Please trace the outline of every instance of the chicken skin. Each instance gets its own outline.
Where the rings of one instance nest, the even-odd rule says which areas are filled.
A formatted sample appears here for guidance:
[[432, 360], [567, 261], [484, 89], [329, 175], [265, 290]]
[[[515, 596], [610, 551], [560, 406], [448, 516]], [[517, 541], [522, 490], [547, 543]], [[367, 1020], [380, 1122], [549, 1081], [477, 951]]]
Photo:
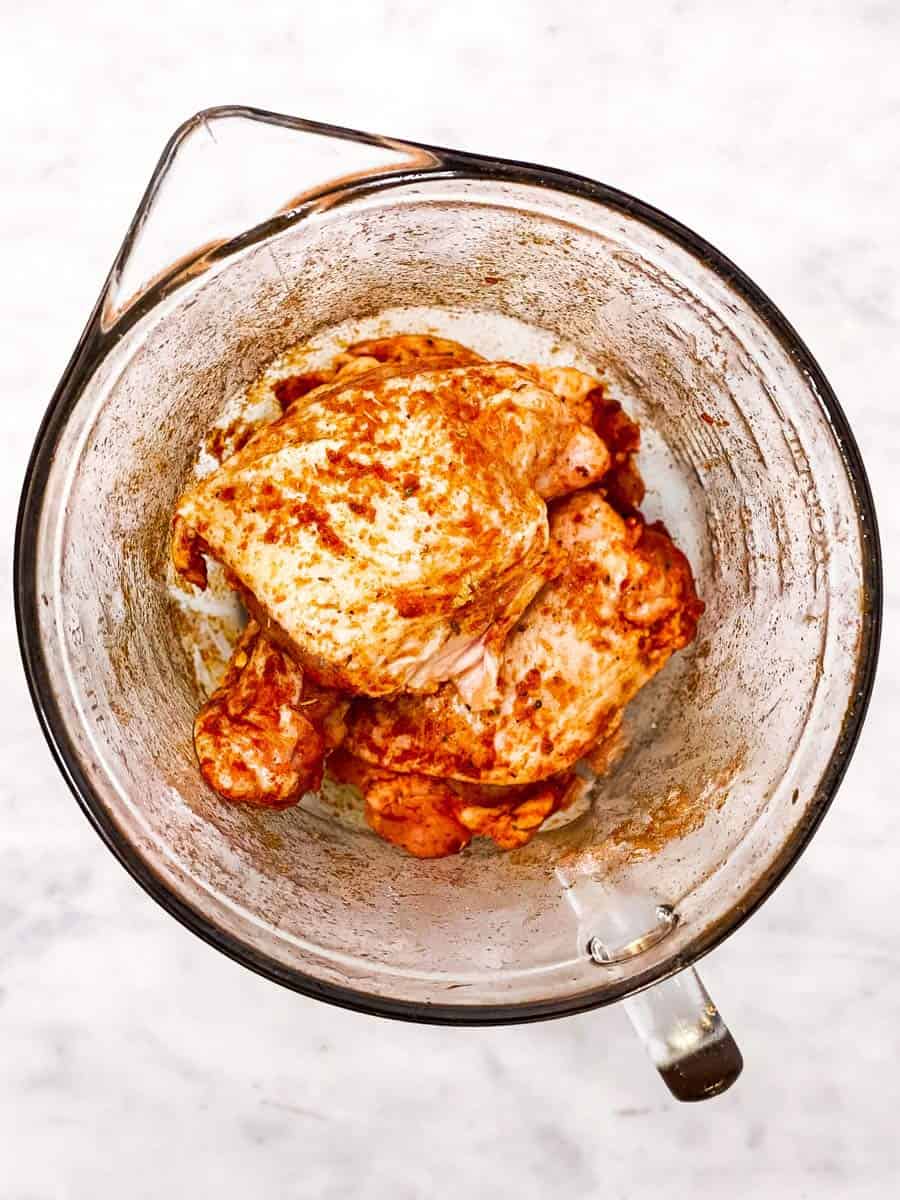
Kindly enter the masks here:
[[426, 697], [404, 696], [354, 705], [345, 746], [354, 755], [388, 769], [436, 777], [499, 785], [529, 783], [563, 772], [619, 724], [623, 708], [674, 652], [691, 642], [702, 606], [696, 597], [690, 567], [663, 529], [646, 525], [639, 517], [622, 518], [597, 491], [582, 491], [554, 506], [550, 524], [553, 538], [569, 557], [563, 572], [540, 593], [506, 641], [498, 682], [499, 700], [490, 710], [473, 711], [451, 687]]

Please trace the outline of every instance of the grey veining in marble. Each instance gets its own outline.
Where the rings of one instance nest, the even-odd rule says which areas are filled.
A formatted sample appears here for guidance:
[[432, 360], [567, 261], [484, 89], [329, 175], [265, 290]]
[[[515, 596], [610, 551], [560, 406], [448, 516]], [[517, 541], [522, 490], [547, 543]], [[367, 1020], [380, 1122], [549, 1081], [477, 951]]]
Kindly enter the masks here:
[[825, 1200], [890, 1196], [900, 1169], [900, 921], [897, 916], [900, 671], [900, 405], [900, 7], [890, 2], [661, 2], [642, 5], [519, 3], [170, 3], [149, 5], [39, 3], [5, 7], [0, 49], [2, 265], [2, 584], [10, 596], [12, 522], [25, 462], [38, 423], [163, 141], [182, 117], [208, 104], [234, 101], [562, 166], [613, 182], [682, 218], [733, 257], [782, 307], [818, 356], [855, 426], [879, 505], [888, 574], [882, 667], [869, 721], [838, 801], [802, 862], [760, 914], [704, 964], [704, 978], [743, 1047], [747, 1071], [733, 1092], [701, 1108], [678, 1107], [667, 1097], [617, 1009], [538, 1026], [466, 1031], [397, 1025], [323, 1007], [250, 975], [190, 936], [147, 898], [105, 851], [68, 795], [38, 732], [20, 671], [10, 604], [1, 611], [3, 761], [0, 799], [0, 1200], [210, 1195], [385, 1200], [438, 1196], [611, 1198], [695, 1194]]

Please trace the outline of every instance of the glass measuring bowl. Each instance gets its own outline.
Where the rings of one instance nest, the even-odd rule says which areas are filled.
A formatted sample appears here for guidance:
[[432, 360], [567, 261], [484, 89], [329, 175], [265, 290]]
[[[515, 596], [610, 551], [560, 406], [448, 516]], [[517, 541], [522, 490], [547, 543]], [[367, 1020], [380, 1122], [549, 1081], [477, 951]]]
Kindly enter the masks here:
[[[690, 966], [752, 912], [795, 861], [831, 801], [853, 748], [873, 681], [882, 593], [874, 509], [857, 447], [828, 383], [795, 332], [761, 292], [715, 249], [662, 213], [609, 187], [564, 172], [381, 138], [244, 108], [219, 108], [192, 117], [169, 142], [40, 430], [24, 489], [17, 536], [16, 603], [24, 661], [42, 724], [66, 779], [106, 843], [150, 893], [197, 934], [246, 965], [300, 992], [377, 1014], [457, 1024], [508, 1022], [562, 1015], [623, 999], [664, 1078], [681, 1099], [698, 1099], [724, 1089], [740, 1071], [740, 1055]], [[164, 576], [170, 515], [201, 438], [227, 402], [286, 347], [355, 319], [387, 313], [402, 327], [471, 331], [478, 348], [504, 345], [504, 356], [558, 340], [588, 358], [642, 424], [648, 517], [662, 518], [691, 558], [707, 608], [696, 645], [673, 661], [628, 710], [629, 746], [580, 818], [507, 855], [478, 846], [455, 858], [421, 862], [307, 804], [280, 815], [225, 806], [206, 789], [195, 766], [190, 730], [199, 699], [193, 671], [176, 635]]]

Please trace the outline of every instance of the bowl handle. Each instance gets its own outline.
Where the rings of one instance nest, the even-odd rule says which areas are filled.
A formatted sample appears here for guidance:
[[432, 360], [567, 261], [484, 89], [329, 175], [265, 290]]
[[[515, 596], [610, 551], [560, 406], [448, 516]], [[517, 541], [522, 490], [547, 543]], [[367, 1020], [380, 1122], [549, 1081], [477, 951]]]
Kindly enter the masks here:
[[633, 1027], [666, 1085], [677, 1100], [690, 1102], [709, 1099], [727, 1090], [741, 1074], [743, 1061], [739, 1048], [694, 969], [690, 968], [623, 1001], [624, 1007]]
[[581, 860], [577, 854], [555, 868], [567, 903], [577, 918], [577, 948], [608, 974], [610, 982], [622, 986], [623, 992], [631, 979], [639, 989], [622, 1000], [628, 1017], [667, 1087], [679, 1101], [706, 1100], [727, 1090], [739, 1077], [743, 1064], [741, 1053], [694, 969], [688, 968], [647, 988], [642, 967], [651, 951], [664, 943], [679, 925], [678, 912], [645, 892], [637, 892], [612, 883], [589, 856]]
[[239, 251], [255, 239], [339, 201], [349, 191], [442, 169], [441, 152], [411, 143], [241, 106], [222, 106], [201, 111], [178, 127], [165, 147], [113, 265], [97, 309], [101, 333], [109, 332], [121, 316], [152, 293], [151, 301], [162, 297], [169, 289], [196, 276], [232, 250]]

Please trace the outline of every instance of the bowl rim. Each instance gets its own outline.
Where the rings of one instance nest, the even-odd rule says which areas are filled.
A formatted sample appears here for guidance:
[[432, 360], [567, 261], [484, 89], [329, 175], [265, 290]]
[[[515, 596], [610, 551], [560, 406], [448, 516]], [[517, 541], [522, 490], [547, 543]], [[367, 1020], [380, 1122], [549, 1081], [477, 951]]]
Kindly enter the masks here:
[[[470, 1026], [520, 1023], [570, 1015], [613, 1003], [674, 975], [706, 955], [743, 924], [775, 890], [801, 856], [831, 804], [855, 749], [873, 688], [879, 650], [883, 601], [882, 559], [874, 501], [859, 449], [843, 410], [821, 368], [795, 329], [771, 300], [741, 269], [694, 231], [658, 209], [610, 185], [558, 169], [371, 134], [240, 105], [223, 105], [203, 110], [178, 127], [164, 149], [107, 280], [39, 427], [25, 474], [15, 530], [14, 601], [19, 645], [30, 694], [42, 731], [66, 783], [101, 839], [144, 890], [179, 922], [216, 949], [260, 975], [304, 995], [355, 1011], [421, 1023]], [[382, 174], [359, 186], [370, 188], [437, 178], [506, 180], [566, 193], [616, 209], [661, 232], [708, 266], [747, 302], [810, 381], [830, 420], [853, 497], [861, 534], [863, 606], [854, 685], [835, 746], [802, 821], [788, 837], [770, 866], [718, 921], [702, 931], [680, 954], [630, 979], [564, 998], [512, 1003], [461, 1005], [392, 999], [328, 982], [283, 964], [232, 936], [179, 896], [127, 840], [94, 793], [51, 688], [40, 631], [35, 548], [49, 472], [58, 440], [83, 388], [106, 349], [100, 314], [110, 283], [136, 235], [180, 143], [202, 123], [236, 117], [349, 140], [413, 149], [431, 155], [439, 166]], [[121, 321], [131, 325], [158, 299], [168, 280], [161, 278]], [[235, 244], [229, 241], [221, 252], [233, 252]], [[246, 234], [233, 241], [245, 244]]]

